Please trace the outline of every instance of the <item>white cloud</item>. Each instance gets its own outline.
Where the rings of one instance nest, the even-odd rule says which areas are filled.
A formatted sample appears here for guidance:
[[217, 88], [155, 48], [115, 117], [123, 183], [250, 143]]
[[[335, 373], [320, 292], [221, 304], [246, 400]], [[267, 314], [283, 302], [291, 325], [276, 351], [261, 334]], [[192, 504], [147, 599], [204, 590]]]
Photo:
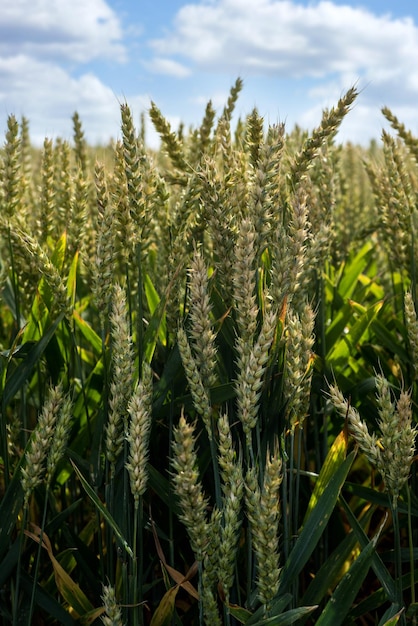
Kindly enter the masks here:
[[243, 72], [273, 74], [285, 77], [319, 77], [331, 72], [351, 72], [368, 74], [375, 69], [389, 66], [398, 68], [398, 72], [406, 66], [415, 71], [416, 64], [414, 60], [418, 57], [418, 29], [410, 18], [394, 19], [387, 15], [377, 16], [365, 9], [344, 5], [338, 5], [326, 0], [305, 6], [286, 0], [261, 0], [257, 2], [246, 0], [218, 0], [203, 4], [188, 4], [179, 10], [175, 20], [173, 30], [164, 37], [150, 42], [153, 49], [160, 55], [176, 55], [192, 61], [197, 69], [223, 70], [228, 72], [237, 68]]
[[151, 61], [143, 64], [152, 72], [158, 74], [173, 76], [179, 78], [184, 78], [190, 75], [191, 73], [190, 69], [178, 62], [174, 60], [167, 58], [156, 57]]
[[225, 90], [226, 91], [216, 91], [208, 95], [200, 95], [192, 99], [193, 103], [198, 105], [204, 109], [210, 100], [213, 107], [220, 110], [224, 107], [226, 103], [229, 96], [229, 92]]
[[126, 55], [122, 40], [123, 32], [117, 16], [104, 0], [16, 0], [2, 5], [0, 24], [0, 105], [3, 118], [11, 113], [27, 117], [33, 130], [32, 140], [39, 145], [45, 136], [54, 137], [59, 135], [70, 139], [72, 132], [71, 117], [75, 110], [79, 112], [85, 125], [86, 135], [91, 142], [106, 141], [119, 132], [119, 106], [116, 94], [90, 69], [83, 68], [83, 64], [98, 60], [124, 62]]
[[[30, 128], [36, 129], [31, 134], [32, 141], [40, 146], [45, 136], [52, 138], [58, 136], [70, 139], [72, 134], [71, 118], [76, 109], [80, 114], [87, 138], [91, 143], [107, 142], [111, 136], [117, 137], [120, 126], [120, 105], [116, 94], [92, 73], [85, 73], [78, 77], [72, 77], [64, 69], [53, 63], [35, 60], [23, 55], [0, 60], [0, 84], [8, 84], [7, 97], [3, 90], [0, 94], [0, 106], [5, 114], [23, 115], [29, 119]], [[138, 96], [135, 100], [135, 106], [140, 106], [140, 111], [149, 106], [149, 98]]]
[[[413, 119], [411, 112], [418, 96], [418, 28], [411, 18], [394, 18], [389, 14], [377, 15], [365, 8], [335, 3], [329, 0], [313, 1], [303, 4], [287, 0], [210, 0], [200, 3], [188, 3], [179, 10], [171, 28], [165, 36], [148, 42], [155, 54], [186, 62], [196, 75], [209, 72], [232, 76], [239, 75], [260, 81], [260, 77], [271, 81], [271, 91], [277, 94], [277, 81], [297, 81], [299, 85], [307, 80], [314, 86], [309, 93], [305, 92], [303, 105], [297, 104], [299, 124], [311, 128], [320, 122], [322, 108], [333, 106], [344, 92], [355, 83], [362, 91], [357, 102], [344, 123], [342, 136], [352, 131], [354, 141], [367, 141], [373, 136], [379, 136], [384, 120], [380, 113], [381, 106], [388, 104], [395, 112], [402, 110], [410, 116], [402, 120], [408, 125]], [[261, 98], [256, 91], [257, 98], [265, 109], [280, 106], [286, 116], [292, 119], [293, 111], [283, 108], [290, 105], [289, 94], [285, 95], [282, 102], [275, 103], [265, 92]]]
[[87, 62], [98, 57], [105, 57], [122, 61], [125, 57], [124, 47], [121, 43], [122, 31], [119, 21], [116, 15], [104, 0], [15, 0], [11, 2], [3, 2], [1, 9], [0, 32], [0, 55], [15, 55], [21, 53], [39, 58], [50, 58], [63, 59], [78, 62]]

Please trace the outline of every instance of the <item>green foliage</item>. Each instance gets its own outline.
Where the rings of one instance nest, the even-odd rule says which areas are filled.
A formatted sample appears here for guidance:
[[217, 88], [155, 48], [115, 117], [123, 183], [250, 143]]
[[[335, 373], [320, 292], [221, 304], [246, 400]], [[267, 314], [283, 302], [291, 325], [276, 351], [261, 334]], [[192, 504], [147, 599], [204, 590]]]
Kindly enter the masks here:
[[[210, 102], [199, 129], [174, 131], [154, 103], [149, 114], [161, 138], [161, 149], [153, 154], [145, 145], [144, 123], [137, 133], [128, 104], [121, 105], [122, 141], [102, 150], [102, 164], [86, 143], [79, 115], [73, 115], [74, 145], [46, 140], [40, 154], [30, 148], [28, 123], [10, 116], [0, 164], [0, 245], [1, 281], [0, 317], [0, 615], [3, 623], [204, 624], [292, 624], [405, 623], [416, 618], [417, 535], [418, 495], [414, 460], [418, 361], [418, 326], [416, 311], [417, 142], [388, 109], [383, 110], [400, 138], [383, 133], [383, 147], [337, 146], [335, 134], [358, 94], [351, 88], [310, 134], [266, 124], [256, 110], [230, 128], [242, 82], [238, 79], [218, 120]], [[373, 467], [375, 458], [384, 458], [389, 470]], [[395, 459], [403, 482], [397, 489]]]

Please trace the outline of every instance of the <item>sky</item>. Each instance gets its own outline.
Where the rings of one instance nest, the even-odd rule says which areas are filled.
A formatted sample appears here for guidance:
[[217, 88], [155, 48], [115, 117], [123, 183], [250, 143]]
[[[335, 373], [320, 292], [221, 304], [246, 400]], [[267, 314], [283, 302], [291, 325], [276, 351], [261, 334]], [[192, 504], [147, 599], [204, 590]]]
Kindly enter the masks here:
[[[418, 1], [356, 0], [17, 0], [10, 2], [2, 0], [0, 12], [0, 130], [3, 138], [9, 114], [28, 117], [32, 141], [40, 146], [45, 137], [72, 139], [72, 113], [80, 113], [86, 138], [93, 144], [105, 143], [120, 136], [120, 103], [128, 102], [137, 121], [154, 101], [176, 131], [181, 121], [187, 127], [198, 127], [209, 99], [220, 114], [236, 78], [241, 77], [244, 83], [235, 114], [244, 117], [256, 107], [267, 123], [285, 122], [288, 132], [296, 124], [310, 130], [320, 122], [323, 107], [332, 107], [351, 86], [356, 85], [360, 93], [353, 108], [342, 125], [338, 140], [367, 145], [371, 139], [379, 139], [382, 129], [387, 127], [380, 108], [387, 105], [412, 133], [418, 135]], [[154, 148], [158, 142], [157, 135], [147, 121], [147, 143]]]

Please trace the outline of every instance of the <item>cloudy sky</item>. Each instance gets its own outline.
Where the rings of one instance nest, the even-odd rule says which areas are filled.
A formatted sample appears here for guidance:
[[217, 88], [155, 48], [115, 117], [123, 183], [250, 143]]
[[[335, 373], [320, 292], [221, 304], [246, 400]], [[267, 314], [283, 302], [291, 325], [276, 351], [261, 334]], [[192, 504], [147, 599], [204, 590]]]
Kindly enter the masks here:
[[[40, 144], [45, 136], [71, 138], [71, 117], [75, 109], [80, 113], [87, 138], [92, 142], [105, 142], [119, 134], [119, 103], [127, 100], [138, 117], [154, 100], [175, 128], [181, 119], [186, 125], [199, 125], [208, 99], [220, 112], [237, 75], [244, 79], [244, 87], [236, 110], [245, 116], [255, 105], [268, 122], [285, 121], [289, 131], [295, 123], [310, 129], [319, 122], [322, 109], [333, 105], [344, 92], [355, 83], [361, 91], [357, 103], [342, 127], [339, 139], [367, 143], [371, 137], [379, 138], [384, 121], [379, 109], [386, 104], [414, 134], [418, 134], [418, 3], [414, 0], [100, 0], [15, 0], [2, 3], [0, 15], [0, 129], [3, 137], [8, 114], [29, 117], [32, 140]], [[149, 144], [155, 142], [153, 132], [148, 130]]]

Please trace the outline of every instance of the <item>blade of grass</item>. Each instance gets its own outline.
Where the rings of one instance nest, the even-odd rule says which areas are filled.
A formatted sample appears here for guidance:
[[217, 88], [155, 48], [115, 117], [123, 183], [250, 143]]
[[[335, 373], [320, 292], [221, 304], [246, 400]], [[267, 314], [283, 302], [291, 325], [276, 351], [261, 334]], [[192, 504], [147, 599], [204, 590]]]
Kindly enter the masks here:
[[4, 388], [2, 402], [2, 413], [4, 414], [7, 406], [17, 392], [25, 383], [31, 374], [34, 367], [40, 359], [52, 338], [55, 332], [57, 327], [64, 317], [64, 313], [61, 313], [39, 341], [29, 353], [23, 363], [20, 364], [10, 376], [7, 380]]
[[319, 498], [324, 491], [331, 478], [346, 457], [347, 451], [347, 433], [343, 430], [336, 438], [327, 455], [317, 479], [305, 514], [304, 523], [306, 522], [312, 511], [315, 507]]
[[375, 549], [376, 541], [372, 540], [353, 563], [340, 582], [321, 615], [317, 621], [315, 626], [339, 626], [343, 623], [362, 584], [369, 570]]
[[[374, 571], [386, 592], [388, 599], [393, 602], [396, 602], [397, 594], [395, 583], [389, 572], [383, 563], [380, 557], [376, 552], [372, 556], [372, 566]], [[348, 504], [342, 496], [340, 500], [347, 515], [348, 520], [355, 533], [362, 548], [365, 549], [370, 541], [355, 516], [352, 512]]]
[[[351, 530], [338, 545], [334, 552], [329, 556], [316, 574], [304, 595], [300, 604], [307, 605], [319, 604], [331, 589], [335, 587], [347, 563], [351, 561], [354, 549], [358, 546], [358, 539], [355, 532]], [[362, 526], [368, 526], [374, 512], [374, 508], [370, 508], [363, 517], [361, 521]]]
[[[277, 615], [281, 615], [286, 607], [292, 600], [292, 595], [289, 593], [285, 593], [276, 600], [272, 602], [270, 609], [271, 613]], [[253, 613], [249, 619], [245, 622], [246, 626], [255, 626], [265, 614], [265, 607], [261, 606], [258, 610]]]
[[115, 535], [131, 558], [133, 557], [133, 553], [132, 549], [129, 545], [115, 521], [109, 512], [105, 507], [78, 468], [72, 460], [71, 462], [73, 467], [85, 491], [98, 510], [112, 529]]
[[254, 623], [253, 626], [262, 626], [266, 625], [271, 626], [288, 626], [297, 622], [302, 619], [308, 617], [318, 606], [311, 606], [309, 607], [300, 607], [292, 609], [280, 615], [270, 616], [272, 617], [266, 617], [261, 620]]
[[353, 462], [355, 455], [354, 450], [338, 468], [332, 477], [319, 498], [315, 507], [306, 521], [300, 534], [295, 543], [282, 572], [280, 586], [280, 593], [287, 592], [292, 582], [301, 571], [313, 552], [328, 522], [336, 503], [342, 487]]

